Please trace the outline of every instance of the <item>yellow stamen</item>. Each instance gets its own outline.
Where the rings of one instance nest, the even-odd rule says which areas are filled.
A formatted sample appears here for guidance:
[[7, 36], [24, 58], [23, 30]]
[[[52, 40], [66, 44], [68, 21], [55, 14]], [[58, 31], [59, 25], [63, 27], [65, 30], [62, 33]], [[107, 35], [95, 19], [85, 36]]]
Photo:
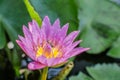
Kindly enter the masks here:
[[55, 57], [53, 58], [60, 57], [61, 54], [60, 53], [58, 49], [56, 48], [52, 48], [51, 52], [46, 51], [41, 47], [39, 47], [36, 54], [36, 57], [38, 57], [42, 55], [46, 57], [47, 58], [51, 58]]
[[54, 48], [52, 48], [54, 58], [55, 57], [57, 57], [59, 52], [58, 49]]
[[39, 47], [37, 51], [36, 57], [38, 57], [42, 55], [43, 53], [43, 48], [41, 47]]

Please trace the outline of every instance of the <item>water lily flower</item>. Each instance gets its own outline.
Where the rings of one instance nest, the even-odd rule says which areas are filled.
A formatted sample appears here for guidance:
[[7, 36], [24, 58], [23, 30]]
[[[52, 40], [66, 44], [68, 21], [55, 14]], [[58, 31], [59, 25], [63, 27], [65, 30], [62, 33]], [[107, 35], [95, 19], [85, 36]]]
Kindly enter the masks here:
[[40, 28], [35, 20], [32, 20], [34, 21], [28, 23], [28, 29], [27, 27], [23, 25], [23, 29], [24, 37], [20, 36], [19, 35], [19, 40], [16, 40], [16, 41], [18, 44], [26, 54], [26, 55], [30, 57], [33, 61], [28, 64], [28, 69], [32, 70], [41, 69], [45, 67], [51, 67], [65, 62], [70, 58], [79, 54], [89, 49], [90, 48], [76, 47], [81, 41], [82, 40], [76, 41], [74, 43], [75, 38], [78, 36], [79, 32], [80, 31], [74, 31], [67, 35], [68, 26], [70, 25], [66, 24], [62, 27], [60, 26], [60, 22], [58, 18], [52, 25], [51, 25], [50, 21], [47, 15], [43, 20], [41, 27]]

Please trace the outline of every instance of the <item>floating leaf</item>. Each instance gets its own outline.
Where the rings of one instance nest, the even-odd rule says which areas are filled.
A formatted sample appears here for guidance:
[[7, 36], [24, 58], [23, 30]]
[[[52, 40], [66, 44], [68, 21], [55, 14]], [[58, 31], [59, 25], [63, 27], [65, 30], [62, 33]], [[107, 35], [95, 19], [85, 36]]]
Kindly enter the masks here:
[[104, 64], [100, 65], [102, 64], [98, 64], [93, 67], [87, 67], [87, 70], [89, 74], [91, 77], [88, 76], [81, 72], [80, 71], [79, 75], [70, 77], [70, 80], [120, 80], [120, 76], [119, 75], [120, 71], [120, 67], [116, 64]]
[[110, 47], [114, 40], [117, 39], [118, 34], [119, 36], [120, 28], [120, 23], [119, 25], [120, 18], [117, 16], [120, 16], [120, 11], [119, 7], [109, 1], [105, 0], [76, 0], [76, 2], [79, 8], [78, 14], [79, 16], [78, 15], [79, 21], [79, 29], [81, 30], [81, 34], [80, 37], [83, 41], [84, 40], [81, 44], [81, 46], [88, 47], [89, 47], [92, 49], [87, 52], [93, 54], [98, 54]]
[[120, 58], [120, 36], [119, 36], [116, 42], [115, 42], [110, 50], [107, 55], [115, 58]]
[[74, 76], [70, 77], [70, 80], [93, 80], [93, 79], [81, 72], [76, 76]]
[[103, 65], [98, 64], [93, 67], [87, 67], [87, 69], [88, 73], [92, 76], [94, 80], [120, 80], [120, 76], [119, 75], [120, 71], [120, 67], [116, 64], [101, 64]]

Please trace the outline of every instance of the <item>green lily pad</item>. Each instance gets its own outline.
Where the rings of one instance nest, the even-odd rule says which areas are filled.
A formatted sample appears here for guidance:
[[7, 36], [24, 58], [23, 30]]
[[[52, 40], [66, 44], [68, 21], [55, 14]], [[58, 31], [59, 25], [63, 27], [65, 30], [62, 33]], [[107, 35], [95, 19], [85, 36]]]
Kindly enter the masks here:
[[87, 67], [87, 70], [90, 76], [87, 75], [81, 72], [76, 76], [74, 76], [70, 77], [70, 80], [120, 80], [120, 76], [119, 75], [120, 71], [120, 67], [116, 64], [98, 64], [92, 67]]
[[115, 43], [114, 41], [114, 44], [113, 44], [111, 49], [109, 50], [107, 55], [114, 58], [120, 58], [120, 35]]
[[93, 80], [93, 79], [81, 72], [76, 76], [74, 76], [70, 77], [70, 80]]
[[120, 67], [116, 64], [101, 64], [103, 65], [98, 64], [93, 67], [87, 67], [87, 69], [88, 73], [92, 76], [94, 80], [120, 80], [120, 76], [119, 75], [120, 71]]
[[119, 6], [117, 6], [109, 1], [105, 0], [76, 0], [76, 2], [79, 8], [78, 14], [79, 22], [79, 28], [81, 31], [80, 39], [84, 40], [81, 44], [81, 46], [88, 47], [89, 47], [92, 49], [88, 51], [88, 53], [93, 54], [98, 54], [110, 47], [112, 43], [116, 40], [118, 35], [119, 35], [120, 29], [120, 23], [119, 25], [120, 18], [117, 16], [120, 16], [120, 10]]

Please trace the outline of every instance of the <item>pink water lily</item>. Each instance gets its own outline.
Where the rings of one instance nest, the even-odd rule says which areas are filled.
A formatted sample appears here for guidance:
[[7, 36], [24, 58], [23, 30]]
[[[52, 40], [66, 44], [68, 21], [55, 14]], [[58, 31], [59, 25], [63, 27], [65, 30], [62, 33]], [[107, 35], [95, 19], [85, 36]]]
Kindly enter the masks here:
[[45, 67], [49, 67], [54, 66], [58, 64], [60, 64], [67, 61], [69, 58], [77, 55], [89, 49], [90, 48], [76, 47], [81, 41], [82, 40], [76, 41], [74, 43], [74, 39], [78, 36], [79, 32], [80, 31], [75, 31], [71, 32], [68, 36], [67, 33], [68, 27], [69, 25], [67, 24], [62, 27], [60, 27], [60, 23], [59, 19], [56, 20], [52, 26], [48, 17], [49, 16], [46, 16], [43, 21], [41, 26], [40, 28], [34, 19], [33, 21], [28, 23], [28, 29], [27, 27], [23, 25], [23, 29], [24, 37], [20, 36], [19, 35], [19, 40], [16, 40], [16, 41], [18, 44], [26, 54], [28, 56], [34, 61], [28, 64], [28, 68], [32, 70], [39, 69], [41, 69]]

